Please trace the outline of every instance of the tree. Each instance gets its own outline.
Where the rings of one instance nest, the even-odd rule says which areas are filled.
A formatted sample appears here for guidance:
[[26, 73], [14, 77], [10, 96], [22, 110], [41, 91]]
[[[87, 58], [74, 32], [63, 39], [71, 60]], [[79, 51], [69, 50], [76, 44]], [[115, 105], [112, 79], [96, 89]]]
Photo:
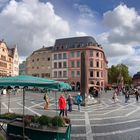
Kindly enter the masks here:
[[128, 66], [124, 64], [119, 64], [115, 66], [113, 65], [112, 64], [111, 68], [109, 68], [108, 72], [108, 76], [109, 82], [110, 84], [114, 83], [118, 84], [118, 78], [121, 74], [122, 78], [123, 76], [124, 84], [131, 84], [132, 80], [131, 76], [129, 74]]

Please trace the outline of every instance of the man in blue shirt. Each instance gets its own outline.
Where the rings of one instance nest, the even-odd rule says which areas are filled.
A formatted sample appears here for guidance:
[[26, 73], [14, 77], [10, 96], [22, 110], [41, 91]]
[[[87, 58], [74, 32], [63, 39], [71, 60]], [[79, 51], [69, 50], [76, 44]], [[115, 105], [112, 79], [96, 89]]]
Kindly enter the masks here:
[[82, 102], [82, 97], [79, 92], [77, 96], [76, 95], [76, 100], [78, 107], [78, 111], [80, 111], [80, 106]]

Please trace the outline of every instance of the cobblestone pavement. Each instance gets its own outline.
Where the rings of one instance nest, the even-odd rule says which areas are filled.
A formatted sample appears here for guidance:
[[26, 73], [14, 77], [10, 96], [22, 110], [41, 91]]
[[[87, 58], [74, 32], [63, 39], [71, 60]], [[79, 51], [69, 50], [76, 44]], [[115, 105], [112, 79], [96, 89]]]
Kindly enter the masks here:
[[[124, 96], [120, 95], [119, 98], [118, 96], [119, 100], [117, 103], [113, 103], [112, 98], [111, 100], [112, 94], [113, 93], [109, 92], [108, 93], [104, 93], [102, 94], [100, 99], [101, 103], [85, 107], [81, 107], [81, 112], [77, 111], [77, 106], [73, 104], [73, 110], [70, 114], [68, 111], [68, 117], [71, 118], [72, 124], [71, 140], [140, 140], [140, 102], [136, 103], [135, 98], [131, 96], [131, 98], [128, 103], [124, 103]], [[43, 108], [44, 106], [43, 94], [31, 93], [27, 92], [29, 93], [26, 93], [26, 113], [29, 114], [35, 114], [39, 115], [44, 114], [52, 116], [57, 115], [58, 115], [59, 111], [57, 109], [56, 111], [57, 105], [56, 101], [54, 97], [58, 98], [59, 94], [59, 93], [54, 94], [50, 94], [50, 101], [49, 110], [45, 112]], [[13, 112], [22, 113], [22, 94], [18, 94], [20, 95], [11, 95], [10, 100], [10, 112]], [[2, 95], [1, 100], [2, 102], [1, 107], [1, 111], [2, 113], [7, 112], [8, 108], [8, 96], [6, 95]]]

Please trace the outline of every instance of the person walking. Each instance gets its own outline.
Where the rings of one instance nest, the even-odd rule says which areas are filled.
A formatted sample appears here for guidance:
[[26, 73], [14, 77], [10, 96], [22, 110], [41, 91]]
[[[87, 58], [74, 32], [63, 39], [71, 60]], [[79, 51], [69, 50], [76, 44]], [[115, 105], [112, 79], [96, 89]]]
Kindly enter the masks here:
[[117, 91], [115, 90], [113, 94], [112, 100], [113, 98], [113, 100], [115, 104], [117, 100], [118, 101], [117, 95]]
[[138, 102], [139, 98], [139, 94], [137, 88], [135, 91], [136, 102]]
[[78, 95], [76, 97], [76, 102], [78, 106], [78, 111], [80, 111], [80, 107], [82, 102], [82, 97], [79, 92]]
[[68, 107], [68, 111], [71, 112], [72, 110], [73, 99], [71, 95], [72, 94], [69, 94], [67, 99]]
[[63, 115], [62, 116], [63, 118], [65, 114], [66, 118], [67, 116], [66, 104], [66, 100], [63, 94], [61, 94], [59, 98], [59, 101], [58, 102], [60, 111], [59, 116]]
[[49, 98], [47, 94], [44, 95], [45, 104], [44, 109], [47, 110], [48, 110], [49, 102]]
[[125, 103], [127, 103], [129, 99], [129, 93], [130, 92], [126, 91], [125, 96]]

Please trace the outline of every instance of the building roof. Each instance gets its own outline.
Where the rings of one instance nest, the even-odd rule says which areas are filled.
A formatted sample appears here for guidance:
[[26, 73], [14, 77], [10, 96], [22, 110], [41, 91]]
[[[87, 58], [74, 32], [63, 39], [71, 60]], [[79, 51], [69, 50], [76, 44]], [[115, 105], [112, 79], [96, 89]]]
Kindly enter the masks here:
[[134, 73], [133, 79], [138, 79], [139, 78], [140, 80], [140, 71], [138, 72], [135, 74]]
[[81, 37], [76, 37], [68, 38], [56, 39], [54, 47], [54, 49], [57, 48], [65, 49], [72, 48], [81, 48], [92, 45], [94, 46], [98, 46], [98, 44], [94, 38], [90, 36], [85, 36]]
[[54, 46], [47, 47], [43, 46], [43, 47], [39, 49], [34, 51], [33, 54], [36, 52], [49, 51], [50, 50], [51, 51], [53, 47]]
[[15, 48], [8, 48], [8, 55], [12, 57], [13, 57], [15, 52]]

